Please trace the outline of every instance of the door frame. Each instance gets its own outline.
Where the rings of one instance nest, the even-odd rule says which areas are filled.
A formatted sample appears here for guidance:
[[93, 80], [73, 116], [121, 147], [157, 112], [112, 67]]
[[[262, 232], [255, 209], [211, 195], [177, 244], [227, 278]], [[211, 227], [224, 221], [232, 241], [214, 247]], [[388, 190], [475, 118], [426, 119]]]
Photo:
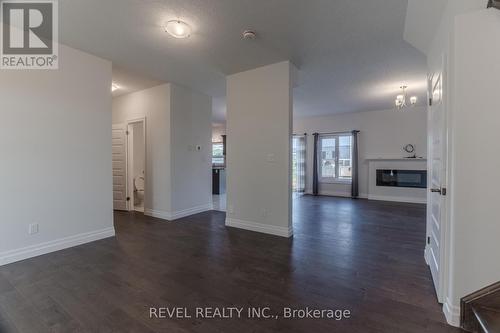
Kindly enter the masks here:
[[[113, 123], [112, 126], [112, 131], [116, 129], [119, 129], [124, 131], [124, 137], [125, 135], [124, 142], [125, 150], [124, 154], [125, 162], [124, 170], [125, 176], [125, 196], [127, 196], [129, 191], [128, 188], [128, 138], [126, 132], [127, 134], [127, 123], [125, 122], [122, 122], [118, 123]], [[123, 211], [129, 211], [129, 203], [130, 202], [125, 199], [125, 210]], [[114, 190], [114, 180], [113, 182], [113, 192]], [[114, 203], [113, 204], [113, 210], [115, 210]]]
[[[442, 135], [443, 140], [442, 149], [442, 158], [445, 159], [445, 173], [441, 181], [441, 187], [448, 189], [446, 195], [441, 195], [442, 204], [441, 209], [439, 257], [439, 278], [438, 276], [439, 286], [435, 288], [437, 297], [439, 303], [447, 304], [447, 295], [449, 280], [450, 269], [449, 265], [450, 261], [450, 230], [451, 220], [450, 211], [449, 188], [451, 179], [450, 174], [450, 164], [451, 142], [450, 138], [451, 132], [450, 123], [451, 121], [449, 109], [450, 101], [450, 80], [446, 55], [443, 54], [439, 69], [428, 75], [428, 83], [429, 87], [428, 92], [428, 125], [431, 121], [433, 83], [436, 76], [441, 76], [441, 106], [443, 114]], [[431, 222], [431, 199], [432, 173], [428, 179], [428, 183], [426, 225], [426, 239], [432, 237], [430, 224]], [[428, 171], [432, 171], [432, 155], [433, 157], [432, 131], [428, 131]], [[431, 258], [429, 245], [426, 240], [425, 253], [424, 255], [427, 265], [430, 265]]]
[[136, 118], [128, 120], [125, 123], [127, 136], [126, 134], [126, 161], [127, 196], [131, 199], [127, 203], [127, 207], [128, 211], [134, 211], [134, 197], [133, 174], [131, 164], [133, 161], [133, 142], [131, 142], [133, 139], [133, 135], [130, 135], [130, 126], [135, 124], [142, 123], [143, 131], [144, 160], [144, 204], [146, 201], [146, 190], [147, 168], [147, 147], [146, 120], [146, 116], [141, 118]]

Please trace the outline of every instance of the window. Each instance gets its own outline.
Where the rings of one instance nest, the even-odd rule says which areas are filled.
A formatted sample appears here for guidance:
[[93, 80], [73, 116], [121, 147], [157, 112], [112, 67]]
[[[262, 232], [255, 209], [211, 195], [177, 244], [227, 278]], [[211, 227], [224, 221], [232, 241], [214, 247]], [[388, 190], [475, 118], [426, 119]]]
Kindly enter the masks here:
[[319, 172], [322, 182], [350, 182], [352, 178], [352, 136], [346, 134], [344, 135], [340, 134], [338, 135], [327, 135], [320, 137], [319, 157], [319, 165], [320, 169]]
[[213, 143], [212, 160], [212, 164], [215, 165], [223, 165], [225, 164], [224, 147], [223, 143]]
[[293, 138], [292, 161], [292, 186], [293, 192], [305, 192], [305, 174], [306, 152], [306, 136], [304, 135], [299, 136], [294, 134]]

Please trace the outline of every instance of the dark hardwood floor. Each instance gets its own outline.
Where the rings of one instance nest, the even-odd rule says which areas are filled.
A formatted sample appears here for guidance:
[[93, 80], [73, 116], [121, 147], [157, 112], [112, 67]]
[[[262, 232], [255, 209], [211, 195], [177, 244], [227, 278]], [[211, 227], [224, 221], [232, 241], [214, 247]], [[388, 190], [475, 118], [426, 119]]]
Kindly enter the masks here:
[[[440, 306], [436, 301], [429, 271], [423, 259], [425, 232], [425, 207], [421, 205], [391, 203], [323, 197], [317, 198], [307, 196], [294, 200], [294, 238], [288, 239], [224, 227], [224, 213], [211, 211], [172, 222], [167, 222], [134, 213], [115, 213], [116, 238], [107, 239], [9, 265], [0, 267], [0, 332], [348, 332], [461, 332], [446, 325]], [[352, 318], [339, 321], [324, 319], [150, 319], [149, 307], [186, 307], [193, 313], [195, 307], [270, 307], [274, 313], [283, 315], [283, 307], [350, 310]]]

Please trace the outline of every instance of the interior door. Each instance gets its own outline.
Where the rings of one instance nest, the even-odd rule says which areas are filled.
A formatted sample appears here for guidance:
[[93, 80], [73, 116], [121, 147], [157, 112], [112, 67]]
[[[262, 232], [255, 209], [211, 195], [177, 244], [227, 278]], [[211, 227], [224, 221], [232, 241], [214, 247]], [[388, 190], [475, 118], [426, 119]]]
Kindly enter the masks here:
[[113, 206], [115, 210], [128, 210], [127, 189], [127, 145], [126, 124], [119, 124], [117, 125], [113, 125], [112, 130], [112, 157], [113, 179]]
[[444, 230], [446, 215], [446, 201], [447, 163], [447, 128], [446, 105], [444, 96], [445, 88], [445, 64], [443, 60], [443, 67], [441, 71], [434, 74], [430, 77], [429, 82], [430, 103], [428, 120], [429, 140], [429, 183], [428, 202], [427, 225], [427, 237], [426, 258], [431, 271], [439, 303], [444, 301], [444, 287], [445, 267], [444, 262], [445, 252], [445, 230]]

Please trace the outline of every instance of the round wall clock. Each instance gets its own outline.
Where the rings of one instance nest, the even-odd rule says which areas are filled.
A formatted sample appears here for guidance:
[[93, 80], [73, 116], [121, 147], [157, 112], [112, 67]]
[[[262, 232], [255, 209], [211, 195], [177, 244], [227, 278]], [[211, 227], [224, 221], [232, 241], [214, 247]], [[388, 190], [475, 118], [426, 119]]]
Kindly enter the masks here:
[[415, 147], [411, 144], [409, 144], [403, 147], [403, 148], [405, 152], [410, 153], [410, 154], [415, 152]]

